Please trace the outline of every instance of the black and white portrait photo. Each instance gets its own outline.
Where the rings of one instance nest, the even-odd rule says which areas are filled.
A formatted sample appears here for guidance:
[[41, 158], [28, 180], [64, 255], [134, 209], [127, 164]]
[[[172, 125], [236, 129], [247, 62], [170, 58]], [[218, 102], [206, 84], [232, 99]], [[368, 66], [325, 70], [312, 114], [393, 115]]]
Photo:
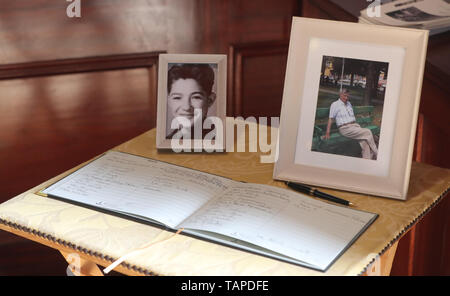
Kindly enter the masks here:
[[[215, 102], [216, 100], [215, 79], [217, 71], [217, 64], [193, 64], [189, 63], [179, 64], [173, 64], [169, 64], [167, 83], [167, 125], [168, 127], [166, 136], [169, 140], [178, 132], [182, 132], [181, 129], [190, 129], [191, 136], [194, 136], [194, 130], [195, 122], [199, 122], [203, 127], [203, 123], [207, 116], [213, 116], [217, 115]], [[202, 129], [202, 139], [204, 134], [209, 131]], [[173, 128], [174, 119], [178, 128]]]

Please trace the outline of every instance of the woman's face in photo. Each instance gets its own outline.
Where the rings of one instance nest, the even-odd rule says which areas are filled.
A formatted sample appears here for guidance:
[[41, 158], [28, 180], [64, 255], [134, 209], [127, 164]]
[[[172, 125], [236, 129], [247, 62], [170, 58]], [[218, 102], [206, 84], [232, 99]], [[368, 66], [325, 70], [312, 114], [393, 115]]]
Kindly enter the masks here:
[[211, 104], [210, 101], [213, 101], [207, 95], [195, 79], [187, 78], [189, 79], [179, 79], [173, 82], [170, 92], [168, 96], [168, 106], [170, 114], [175, 118], [178, 117], [183, 117], [189, 120], [192, 126], [194, 122], [194, 109], [201, 109], [202, 113], [201, 119], [207, 116], [208, 109]]

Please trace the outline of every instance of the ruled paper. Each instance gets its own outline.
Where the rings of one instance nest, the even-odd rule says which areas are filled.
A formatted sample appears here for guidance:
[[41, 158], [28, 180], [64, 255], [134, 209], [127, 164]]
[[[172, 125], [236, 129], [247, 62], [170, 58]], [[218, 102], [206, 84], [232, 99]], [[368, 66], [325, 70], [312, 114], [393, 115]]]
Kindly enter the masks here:
[[158, 221], [172, 228], [176, 228], [176, 226], [217, 194], [226, 190], [232, 181], [225, 178], [158, 161], [129, 154], [114, 151], [110, 151], [62, 180], [45, 189], [43, 193], [85, 204], [135, 216], [147, 218]]
[[266, 185], [248, 184], [237, 184], [220, 196], [210, 202], [180, 225], [184, 228], [215, 232], [257, 245], [310, 264], [324, 270], [376, 216], [376, 214], [364, 212], [316, 200], [308, 196], [288, 190]]

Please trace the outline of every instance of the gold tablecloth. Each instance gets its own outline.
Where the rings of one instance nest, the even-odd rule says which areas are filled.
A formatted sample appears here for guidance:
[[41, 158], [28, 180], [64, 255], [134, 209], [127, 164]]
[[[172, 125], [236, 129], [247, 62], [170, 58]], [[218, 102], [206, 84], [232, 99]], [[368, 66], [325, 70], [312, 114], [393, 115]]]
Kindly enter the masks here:
[[[408, 197], [407, 201], [402, 201], [326, 189], [322, 191], [337, 195], [354, 203], [356, 209], [378, 213], [379, 217], [361, 236], [325, 273], [197, 239], [180, 234], [152, 246], [126, 261], [123, 265], [143, 274], [172, 275], [359, 275], [393, 244], [415, 223], [445, 196], [450, 186], [450, 170], [413, 162]], [[47, 240], [57, 245], [110, 262], [119, 257], [151, 241], [163, 240], [174, 234], [159, 228], [34, 194], [39, 189], [44, 188], [77, 168], [50, 180], [0, 205], [0, 226], [4, 229], [11, 229]], [[260, 162], [260, 153], [241, 152], [215, 153], [188, 153], [158, 152], [155, 146], [156, 130], [151, 130], [115, 148], [117, 150], [156, 159], [206, 172], [229, 177], [235, 180], [285, 187], [284, 183], [272, 180], [273, 164]]]

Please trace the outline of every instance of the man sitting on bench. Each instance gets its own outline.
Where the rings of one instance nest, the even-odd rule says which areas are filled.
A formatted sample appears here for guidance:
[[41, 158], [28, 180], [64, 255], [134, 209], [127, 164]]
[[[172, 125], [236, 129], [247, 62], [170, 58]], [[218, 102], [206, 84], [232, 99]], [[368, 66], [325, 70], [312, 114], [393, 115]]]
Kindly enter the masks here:
[[351, 103], [348, 101], [349, 93], [348, 89], [343, 89], [340, 93], [340, 98], [331, 104], [326, 133], [324, 137], [325, 141], [330, 138], [330, 131], [333, 120], [335, 120], [340, 134], [345, 137], [358, 140], [362, 150], [362, 158], [369, 159], [376, 159], [378, 151], [372, 133], [369, 129], [361, 127], [356, 121]]

